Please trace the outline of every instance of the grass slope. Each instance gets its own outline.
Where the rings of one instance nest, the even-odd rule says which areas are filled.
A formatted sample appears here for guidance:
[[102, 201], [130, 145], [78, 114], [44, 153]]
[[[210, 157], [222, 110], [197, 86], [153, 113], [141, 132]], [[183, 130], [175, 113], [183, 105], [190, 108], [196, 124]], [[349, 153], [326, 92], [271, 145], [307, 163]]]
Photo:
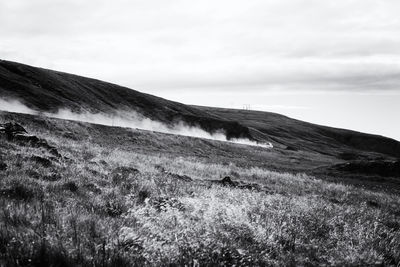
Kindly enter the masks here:
[[183, 121], [190, 125], [198, 125], [210, 132], [223, 129], [227, 132], [228, 137], [250, 137], [247, 127], [243, 127], [239, 123], [219, 117], [186, 105], [139, 92], [131, 89], [113, 84], [62, 72], [44, 69], [8, 61], [0, 60], [0, 97], [20, 100], [24, 104], [33, 109], [40, 111], [56, 112], [63, 107], [76, 112], [87, 111], [96, 113], [101, 112], [113, 114], [117, 111], [136, 111], [153, 120], [169, 123]]
[[269, 139], [281, 144], [295, 147], [302, 150], [307, 150], [316, 151], [323, 154], [327, 154], [337, 156], [343, 153], [354, 153], [356, 157], [359, 152], [374, 152], [400, 158], [400, 142], [383, 136], [362, 133], [354, 131], [323, 126], [305, 122], [287, 117], [276, 113], [246, 110], [227, 109], [210, 107], [194, 106], [197, 108], [216, 115], [223, 118], [228, 118], [231, 120], [237, 121], [243, 125], [249, 127], [256, 129], [266, 135]]
[[354, 158], [376, 158], [378, 152], [378, 157], [400, 157], [400, 142], [389, 138], [316, 125], [289, 118], [275, 113], [226, 109], [221, 109], [206, 107], [190, 106], [167, 100], [113, 84], [65, 73], [30, 66], [14, 62], [0, 60], [0, 97], [7, 97], [17, 99], [33, 109], [56, 112], [60, 108], [68, 108], [75, 111], [88, 110], [94, 112], [101, 112], [112, 113], [118, 110], [134, 110], [151, 119], [169, 123], [183, 120], [190, 125], [198, 125], [207, 131], [225, 130], [229, 137], [245, 137], [262, 141], [271, 141], [276, 145], [284, 148], [288, 146], [293, 147], [299, 150], [311, 151], [340, 158], [342, 154], [352, 154]]
[[[0, 143], [0, 159], [8, 167], [0, 172], [0, 201], [2, 208], [0, 215], [0, 266], [136, 266], [195, 265], [208, 266], [223, 265], [260, 266], [305, 265], [356, 266], [379, 265], [397, 265], [400, 261], [400, 198], [398, 193], [380, 192], [344, 184], [334, 183], [303, 174], [292, 174], [267, 170], [263, 162], [285, 165], [275, 150], [263, 152], [257, 148], [206, 140], [133, 130], [1, 112], [0, 121], [16, 121], [24, 125], [29, 132], [47, 140], [63, 157], [55, 158], [44, 149], [21, 145], [2, 139]], [[261, 191], [227, 187], [210, 183], [209, 179], [219, 179], [227, 175], [234, 179], [260, 184], [265, 189]], [[178, 179], [179, 175], [191, 176], [192, 181]], [[311, 157], [312, 153], [296, 152], [301, 157]]]

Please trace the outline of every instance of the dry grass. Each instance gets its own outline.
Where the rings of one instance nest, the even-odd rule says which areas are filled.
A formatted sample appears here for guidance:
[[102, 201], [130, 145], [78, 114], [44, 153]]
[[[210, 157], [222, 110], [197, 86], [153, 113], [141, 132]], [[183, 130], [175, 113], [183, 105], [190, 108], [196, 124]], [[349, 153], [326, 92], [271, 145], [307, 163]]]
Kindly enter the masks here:
[[[386, 194], [344, 185], [330, 183], [307, 176], [273, 172], [256, 167], [242, 168], [232, 164], [206, 163], [196, 158], [172, 158], [167, 155], [153, 155], [116, 148], [87, 140], [73, 140], [45, 133], [47, 140], [58, 148], [66, 158], [55, 160], [43, 149], [18, 146], [4, 141], [2, 146], [3, 160], [8, 166], [7, 170], [0, 172], [0, 204], [2, 208], [0, 215], [0, 266], [93, 266], [191, 265], [195, 266], [234, 265], [246, 266], [317, 265], [397, 265], [400, 261], [400, 196], [393, 194]], [[219, 179], [229, 174], [233, 179], [259, 183], [267, 189], [261, 192], [213, 185], [204, 180]], [[189, 175], [195, 181], [189, 182], [175, 179], [166, 172]], [[50, 166], [35, 160], [35, 156], [52, 160]], [[162, 166], [167, 172], [160, 171]]]

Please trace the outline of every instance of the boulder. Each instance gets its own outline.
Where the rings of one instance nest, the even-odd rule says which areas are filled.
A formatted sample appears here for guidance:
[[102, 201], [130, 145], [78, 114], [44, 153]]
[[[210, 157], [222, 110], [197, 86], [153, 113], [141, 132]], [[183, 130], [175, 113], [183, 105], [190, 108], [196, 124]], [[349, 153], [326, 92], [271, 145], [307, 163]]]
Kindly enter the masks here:
[[111, 174], [112, 176], [112, 181], [115, 183], [119, 183], [127, 179], [131, 175], [135, 175], [140, 173], [141, 172], [137, 169], [132, 167], [121, 166], [114, 169]]
[[37, 163], [43, 166], [44, 167], [48, 168], [48, 167], [52, 166], [52, 161], [49, 159], [43, 157], [37, 156], [32, 156], [30, 159], [36, 163]]
[[7, 170], [8, 167], [7, 164], [1, 161], [0, 162], [0, 171], [4, 171]]
[[298, 151], [298, 148], [294, 146], [290, 145], [288, 146], [284, 149], [291, 151]]
[[187, 182], [189, 182], [193, 181], [192, 178], [186, 175], [181, 175], [174, 173], [168, 172], [167, 175], [172, 178], [175, 179]]
[[212, 183], [217, 184], [224, 186], [250, 190], [259, 191], [259, 192], [264, 191], [268, 193], [266, 189], [262, 186], [256, 183], [248, 183], [240, 181], [241, 182], [235, 181], [233, 181], [230, 176], [226, 176], [221, 180], [208, 180]]
[[20, 124], [11, 122], [7, 122], [9, 123], [1, 124], [0, 127], [0, 131], [3, 132], [9, 136], [12, 136], [18, 134], [26, 134], [27, 132]]
[[239, 185], [239, 183], [232, 180], [229, 176], [225, 176], [222, 180], [219, 181], [219, 183], [225, 186], [230, 186], [235, 187]]

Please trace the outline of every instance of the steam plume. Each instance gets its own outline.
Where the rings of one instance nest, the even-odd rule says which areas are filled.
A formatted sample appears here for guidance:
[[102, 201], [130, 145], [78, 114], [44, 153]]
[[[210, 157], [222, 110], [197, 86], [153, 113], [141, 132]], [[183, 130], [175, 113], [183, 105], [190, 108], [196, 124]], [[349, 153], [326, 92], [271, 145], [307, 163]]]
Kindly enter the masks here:
[[232, 139], [228, 140], [224, 131], [218, 131], [214, 133], [210, 133], [198, 127], [190, 126], [183, 122], [182, 121], [171, 126], [158, 121], [151, 120], [134, 111], [119, 111], [112, 115], [104, 113], [91, 113], [86, 111], [79, 113], [73, 112], [68, 109], [61, 109], [56, 113], [51, 113], [47, 112], [43, 113], [34, 110], [28, 107], [16, 100], [8, 100], [0, 98], [0, 110], [5, 110], [5, 111], [35, 115], [44, 115], [48, 117], [85, 122], [93, 123], [110, 126], [115, 126], [140, 129], [179, 135], [222, 141], [254, 146], [259, 146], [268, 148], [272, 148], [272, 143], [265, 143], [261, 144], [244, 138]]

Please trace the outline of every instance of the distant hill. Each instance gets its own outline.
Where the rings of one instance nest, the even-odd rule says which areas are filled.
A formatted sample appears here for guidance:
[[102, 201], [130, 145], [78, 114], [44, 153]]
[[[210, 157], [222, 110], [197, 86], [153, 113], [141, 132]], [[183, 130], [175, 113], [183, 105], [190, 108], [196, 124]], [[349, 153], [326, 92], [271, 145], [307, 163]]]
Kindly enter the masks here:
[[243, 137], [260, 141], [270, 141], [279, 149], [294, 151], [311, 151], [345, 160], [353, 160], [363, 158], [395, 157], [400, 158], [400, 142], [389, 138], [347, 130], [321, 126], [289, 118], [275, 113], [256, 111], [226, 109], [185, 105], [177, 102], [171, 101], [110, 83], [66, 73], [45, 69], [8, 61], [0, 60], [0, 97], [5, 98], [17, 99], [30, 108], [40, 111], [55, 112], [61, 108], [67, 108], [77, 112], [83, 111], [113, 113], [119, 110], [134, 110], [151, 119], [167, 123], [183, 121], [190, 125], [197, 125], [210, 132], [222, 129], [226, 131], [228, 138], [237, 137]]
[[269, 139], [276, 143], [291, 147], [298, 150], [306, 149], [324, 154], [337, 155], [339, 154], [344, 157], [351, 157], [350, 153], [357, 153], [357, 150], [371, 152], [381, 153], [395, 157], [400, 157], [400, 142], [390, 138], [348, 130], [329, 127], [314, 124], [290, 118], [276, 113], [268, 112], [245, 110], [229, 109], [195, 106], [197, 108], [220, 117], [237, 121], [243, 125], [257, 130], [265, 135], [265, 138]]

